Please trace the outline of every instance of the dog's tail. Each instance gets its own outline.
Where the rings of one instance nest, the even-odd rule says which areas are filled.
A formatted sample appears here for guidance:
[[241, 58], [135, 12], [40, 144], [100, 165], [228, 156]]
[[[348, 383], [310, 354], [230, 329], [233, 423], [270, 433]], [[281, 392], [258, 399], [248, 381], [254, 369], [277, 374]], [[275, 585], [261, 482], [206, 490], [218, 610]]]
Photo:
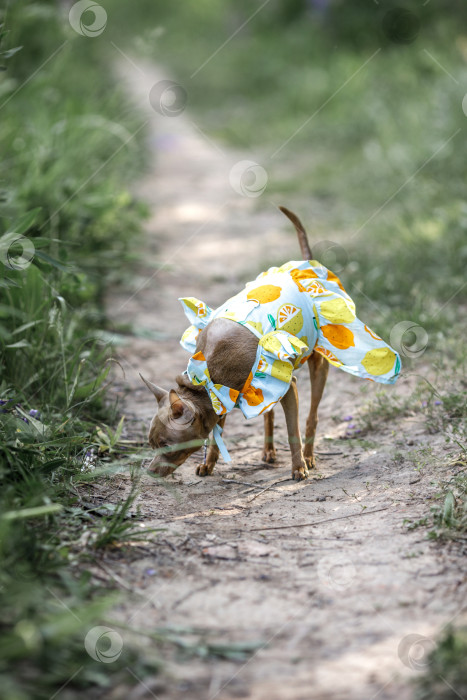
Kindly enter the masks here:
[[278, 207], [286, 217], [287, 216], [294, 225], [296, 229], [297, 233], [302, 256], [304, 260], [308, 260], [312, 259], [312, 253], [309, 244], [307, 234], [300, 220], [296, 215], [286, 208], [282, 206]]

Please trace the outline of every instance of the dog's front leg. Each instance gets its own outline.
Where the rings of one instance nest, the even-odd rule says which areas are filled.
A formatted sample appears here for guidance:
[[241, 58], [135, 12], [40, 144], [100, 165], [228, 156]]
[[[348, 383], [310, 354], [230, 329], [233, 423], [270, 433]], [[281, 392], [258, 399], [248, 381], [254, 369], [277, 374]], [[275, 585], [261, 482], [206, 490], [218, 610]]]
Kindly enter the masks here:
[[301, 480], [308, 478], [308, 471], [303, 453], [299, 424], [299, 410], [298, 393], [296, 385], [296, 378], [293, 377], [289, 389], [285, 395], [281, 400], [285, 415], [288, 434], [288, 438], [292, 456], [292, 479]]
[[[210, 441], [208, 452], [207, 450], [206, 462], [198, 466], [196, 470], [196, 474], [200, 476], [204, 476], [211, 475], [218, 460], [219, 454], [219, 449], [217, 445], [214, 440]], [[226, 415], [223, 416], [218, 419], [218, 425], [223, 429], [226, 419]]]
[[274, 463], [276, 460], [276, 451], [274, 445], [274, 439], [273, 435], [274, 431], [274, 410], [272, 409], [264, 414], [264, 445], [262, 457], [263, 462]]

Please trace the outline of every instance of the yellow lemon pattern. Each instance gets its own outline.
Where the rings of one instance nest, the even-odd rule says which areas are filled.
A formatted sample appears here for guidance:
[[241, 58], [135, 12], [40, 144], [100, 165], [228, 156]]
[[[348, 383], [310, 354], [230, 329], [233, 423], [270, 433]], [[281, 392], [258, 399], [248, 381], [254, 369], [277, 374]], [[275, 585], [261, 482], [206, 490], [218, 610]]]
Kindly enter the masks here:
[[327, 301], [323, 301], [320, 306], [321, 315], [325, 317], [328, 320], [335, 324], [346, 323], [351, 323], [355, 318], [355, 308], [354, 304], [347, 301], [346, 299], [340, 297]]
[[[238, 406], [246, 417], [251, 418], [271, 409], [288, 391], [294, 370], [298, 370], [310, 357], [314, 351], [319, 353], [334, 366], [358, 377], [384, 383], [395, 383], [401, 367], [399, 355], [357, 317], [354, 303], [343, 287], [338, 277], [318, 262], [314, 261], [291, 261], [263, 272], [240, 292], [213, 311], [203, 302], [193, 297], [180, 299], [191, 325], [182, 336], [181, 345], [192, 354], [187, 369], [188, 376], [194, 384], [203, 385], [209, 394], [213, 408], [218, 415], [223, 415]], [[247, 381], [240, 392], [231, 388], [212, 382], [205, 358], [196, 348], [199, 334], [206, 325], [218, 318], [228, 318], [240, 324], [258, 339], [256, 358]]]
[[246, 325], [252, 327], [256, 332], [257, 333], [262, 336], [263, 334], [263, 327], [261, 322], [248, 321], [247, 320]]
[[280, 287], [273, 285], [264, 285], [253, 289], [248, 292], [247, 297], [248, 300], [256, 300], [261, 304], [265, 304], [273, 302], [279, 298], [282, 290]]
[[303, 327], [303, 317], [301, 309], [292, 304], [284, 304], [279, 309], [277, 315], [277, 328], [287, 331], [293, 335], [297, 335]]
[[291, 379], [293, 370], [293, 366], [289, 362], [281, 360], [276, 360], [272, 365], [271, 375], [276, 378], [282, 381], [289, 383]]
[[227, 412], [221, 401], [215, 393], [211, 390], [209, 392], [212, 404], [216, 414], [221, 415]]
[[388, 347], [382, 347], [373, 349], [367, 352], [361, 362], [363, 366], [369, 374], [377, 376], [385, 374], [394, 367], [396, 360], [396, 354]]
[[309, 342], [307, 336], [303, 336], [298, 340], [309, 349], [308, 350], [304, 350], [302, 355], [297, 357], [294, 362], [294, 369], [298, 369], [298, 367], [306, 362], [309, 358], [313, 352], [313, 348], [309, 348]]
[[193, 297], [189, 297], [184, 300], [187, 307], [199, 317], [204, 317], [207, 313], [207, 308], [205, 303]]
[[281, 351], [282, 345], [275, 333], [268, 333], [259, 341], [259, 345], [273, 354], [277, 354]]
[[237, 313], [234, 311], [230, 311], [232, 312], [227, 312], [224, 317], [230, 320], [237, 320]]

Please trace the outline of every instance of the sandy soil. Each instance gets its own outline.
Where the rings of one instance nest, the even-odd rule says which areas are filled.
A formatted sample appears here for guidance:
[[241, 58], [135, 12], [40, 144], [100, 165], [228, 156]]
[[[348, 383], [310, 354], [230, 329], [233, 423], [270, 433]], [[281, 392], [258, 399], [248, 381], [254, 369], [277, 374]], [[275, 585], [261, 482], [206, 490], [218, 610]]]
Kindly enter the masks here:
[[[408, 452], [429, 444], [437, 455], [443, 452], [441, 438], [428, 434], [420, 416], [400, 416], [365, 435], [365, 440], [346, 439], [349, 414], [354, 422], [365, 403], [380, 389], [332, 368], [320, 412], [317, 469], [308, 481], [297, 484], [290, 479], [290, 460], [282, 411], [276, 411], [278, 458], [276, 466], [261, 464], [262, 421], [246, 422], [240, 413], [229, 415], [224, 436], [234, 462], [219, 464], [214, 476], [202, 479], [194, 473], [202, 454], [195, 455], [164, 483], [144, 475], [138, 505], [148, 527], [162, 527], [157, 546], [107, 560], [106, 565], [124, 586], [125, 602], [114, 611], [115, 619], [145, 630], [174, 625], [202, 629], [208, 638], [224, 643], [259, 642], [258, 650], [243, 661], [191, 658], [181, 662], [168, 652], [168, 676], [143, 680], [131, 697], [279, 700], [409, 698], [412, 693], [410, 683], [426, 665], [426, 652], [433, 647], [432, 638], [461, 613], [466, 588], [458, 552], [427, 541], [425, 528], [408, 529], [404, 521], [426, 517], [438, 474], [428, 465], [417, 472]], [[260, 198], [242, 197], [229, 184], [229, 171], [240, 159], [260, 160], [260, 156], [229, 151], [206, 139], [187, 111], [175, 118], [159, 116], [149, 107], [148, 94], [153, 84], [165, 77], [150, 66], [122, 64], [120, 69], [136, 101], [146, 107], [150, 121], [153, 167], [137, 188], [153, 212], [146, 228], [144, 260], [131, 281], [108, 296], [107, 309], [114, 324], [132, 324], [135, 333], [117, 351], [126, 375], [115, 380], [129, 432], [138, 437], [145, 435], [156, 403], [141, 382], [137, 372], [170, 389], [174, 375], [186, 367], [187, 355], [177, 343], [187, 324], [176, 297], [197, 296], [214, 308], [267, 265], [300, 257], [294, 233], [265, 193]], [[298, 375], [303, 429], [309, 402], [309, 381], [306, 369]], [[312, 204], [289, 201], [276, 202], [296, 207], [306, 221]], [[408, 393], [414, 387], [409, 378], [387, 392]], [[129, 486], [122, 476], [120, 494]]]

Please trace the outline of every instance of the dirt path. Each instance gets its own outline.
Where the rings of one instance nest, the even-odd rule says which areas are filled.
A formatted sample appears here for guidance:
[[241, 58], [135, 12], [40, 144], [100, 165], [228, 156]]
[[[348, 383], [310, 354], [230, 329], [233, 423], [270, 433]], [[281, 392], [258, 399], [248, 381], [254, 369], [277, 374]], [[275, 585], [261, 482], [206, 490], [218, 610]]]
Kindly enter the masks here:
[[[230, 466], [220, 461], [214, 477], [201, 479], [194, 474], [200, 455], [193, 456], [163, 485], [145, 476], [138, 503], [148, 526], [164, 528], [157, 548], [106, 564], [136, 594], [114, 612], [118, 619], [143, 629], [174, 625], [203, 628], [211, 639], [225, 643], [261, 642], [259, 649], [244, 661], [191, 659], [170, 666], [172, 678], [140, 686], [134, 697], [209, 699], [247, 698], [275, 700], [410, 698], [410, 682], [425, 663], [430, 640], [416, 646], [414, 634], [430, 639], [460, 612], [466, 589], [455, 553], [429, 543], [424, 529], [408, 530], [403, 520], [426, 517], [435, 489], [431, 467], [416, 470], [408, 452], [428, 444], [441, 454], [442, 444], [427, 433], [419, 417], [398, 417], [365, 435], [364, 441], [346, 439], [349, 422], [343, 418], [357, 413], [378, 388], [332, 369], [321, 408], [318, 446], [319, 468], [306, 483], [290, 481], [290, 462], [282, 413], [277, 410], [278, 464], [266, 467], [260, 460], [262, 421], [246, 422], [238, 411], [227, 419], [225, 437], [234, 460]], [[175, 119], [150, 113], [152, 128], [150, 145], [155, 165], [137, 189], [150, 204], [152, 215], [148, 224], [143, 266], [129, 287], [109, 295], [108, 312], [115, 323], [131, 323], [136, 334], [119, 352], [127, 377], [119, 382], [128, 426], [140, 437], [145, 432], [155, 408], [153, 396], [141, 385], [137, 371], [169, 389], [175, 374], [184, 369], [188, 358], [177, 342], [187, 324], [176, 297], [183, 295], [197, 296], [215, 307], [266, 266], [299, 256], [294, 234], [265, 194], [259, 198], [241, 197], [229, 186], [229, 169], [241, 159], [259, 160], [259, 156], [222, 150], [203, 136], [186, 111]], [[146, 105], [151, 86], [163, 77], [145, 65], [143, 74], [127, 65], [122, 67], [135, 99]], [[306, 369], [298, 377], [303, 425], [309, 401], [309, 383]], [[396, 391], [407, 392], [411, 388], [406, 381]], [[307, 218], [309, 204], [299, 210]], [[144, 339], [142, 330], [157, 339]]]

